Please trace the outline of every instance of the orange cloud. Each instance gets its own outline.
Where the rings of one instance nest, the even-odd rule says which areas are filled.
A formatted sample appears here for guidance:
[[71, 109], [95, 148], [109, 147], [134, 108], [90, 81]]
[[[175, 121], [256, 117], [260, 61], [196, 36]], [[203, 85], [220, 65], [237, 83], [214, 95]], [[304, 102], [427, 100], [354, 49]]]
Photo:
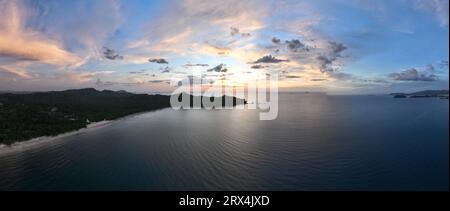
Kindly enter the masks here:
[[24, 18], [26, 15], [25, 11], [18, 1], [2, 1], [0, 5], [0, 56], [7, 57], [16, 58], [19, 60], [26, 60], [39, 61], [43, 63], [58, 65], [76, 65], [81, 59], [77, 56], [67, 51], [56, 41], [46, 38], [40, 33], [24, 27]]

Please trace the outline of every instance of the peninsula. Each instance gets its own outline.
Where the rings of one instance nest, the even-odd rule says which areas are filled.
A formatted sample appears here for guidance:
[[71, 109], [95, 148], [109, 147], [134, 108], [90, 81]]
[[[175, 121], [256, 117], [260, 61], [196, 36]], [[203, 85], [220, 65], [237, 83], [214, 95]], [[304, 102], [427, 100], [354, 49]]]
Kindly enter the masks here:
[[[26, 93], [0, 93], [0, 144], [4, 144], [9, 145], [13, 143], [45, 136], [55, 136], [64, 133], [78, 130], [87, 127], [90, 123], [116, 119], [133, 114], [142, 112], [155, 110], [170, 107], [170, 96], [166, 95], [157, 95], [135, 94], [124, 91], [115, 91], [105, 90], [101, 91], [91, 88], [81, 89], [61, 91]], [[244, 100], [232, 97], [234, 105], [246, 102]], [[224, 99], [230, 96], [223, 96]]]
[[449, 90], [424, 90], [426, 91], [422, 91], [410, 93], [391, 93], [390, 95], [394, 96], [394, 98], [435, 98], [448, 99], [449, 95]]

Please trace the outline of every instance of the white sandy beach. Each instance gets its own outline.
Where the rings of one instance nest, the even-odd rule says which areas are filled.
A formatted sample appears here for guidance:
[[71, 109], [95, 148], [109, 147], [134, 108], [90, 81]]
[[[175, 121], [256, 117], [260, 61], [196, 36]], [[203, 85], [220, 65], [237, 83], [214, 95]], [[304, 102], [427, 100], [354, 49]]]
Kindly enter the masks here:
[[47, 136], [35, 138], [25, 141], [17, 142], [13, 144], [9, 145], [0, 144], [0, 156], [7, 154], [14, 153], [22, 151], [24, 151], [42, 146], [49, 143], [60, 139], [66, 137], [81, 133], [90, 131], [101, 128], [110, 124], [113, 121], [108, 121], [104, 121], [96, 122], [88, 124], [86, 128], [83, 128], [76, 131], [73, 131], [65, 133], [55, 136], [50, 136], [52, 137]]

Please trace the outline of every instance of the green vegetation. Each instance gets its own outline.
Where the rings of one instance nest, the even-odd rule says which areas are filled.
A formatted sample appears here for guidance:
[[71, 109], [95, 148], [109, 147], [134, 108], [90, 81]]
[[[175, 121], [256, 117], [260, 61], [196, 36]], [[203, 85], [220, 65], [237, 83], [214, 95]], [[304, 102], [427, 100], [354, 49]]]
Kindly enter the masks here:
[[[107, 90], [100, 91], [90, 88], [86, 89], [72, 90], [53, 92], [29, 93], [6, 93], [0, 94], [0, 144], [9, 144], [38, 137], [47, 136], [54, 136], [63, 133], [78, 130], [85, 127], [91, 122], [96, 122], [104, 120], [112, 120], [132, 114], [147, 111], [170, 107], [170, 96], [158, 95], [134, 94], [123, 91], [116, 92]], [[246, 100], [234, 97], [222, 96], [223, 106], [226, 99], [232, 100], [234, 106], [237, 104], [245, 104]], [[194, 98], [205, 98], [201, 96], [193, 96], [183, 93], [186, 97], [190, 97], [191, 101], [191, 107]], [[181, 101], [181, 94], [179, 98]]]
[[95, 122], [105, 120], [112, 120], [135, 113], [170, 107], [170, 97], [161, 95], [134, 94], [122, 91], [117, 92], [111, 91], [98, 91], [94, 89], [82, 89], [80, 90], [71, 90], [56, 92], [51, 92], [20, 94], [0, 94], [0, 144], [10, 144], [15, 142], [43, 136], [52, 136], [67, 132], [85, 128], [89, 122]]

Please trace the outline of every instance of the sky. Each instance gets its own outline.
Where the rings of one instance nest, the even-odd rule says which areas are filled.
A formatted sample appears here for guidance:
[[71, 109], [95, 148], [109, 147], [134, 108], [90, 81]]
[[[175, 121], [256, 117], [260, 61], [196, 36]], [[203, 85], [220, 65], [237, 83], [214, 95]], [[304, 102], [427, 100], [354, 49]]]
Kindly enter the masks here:
[[279, 90], [288, 92], [305, 91], [316, 91], [334, 94], [375, 94], [397, 92], [411, 92], [428, 89], [449, 89], [449, 0], [219, 0], [122, 0], [0, 0], [0, 90], [25, 91], [45, 91], [92, 87], [98, 89], [123, 90], [142, 93], [168, 93], [176, 88], [170, 84], [170, 80], [187, 78], [200, 74], [207, 86], [243, 86], [254, 78], [278, 75]]

